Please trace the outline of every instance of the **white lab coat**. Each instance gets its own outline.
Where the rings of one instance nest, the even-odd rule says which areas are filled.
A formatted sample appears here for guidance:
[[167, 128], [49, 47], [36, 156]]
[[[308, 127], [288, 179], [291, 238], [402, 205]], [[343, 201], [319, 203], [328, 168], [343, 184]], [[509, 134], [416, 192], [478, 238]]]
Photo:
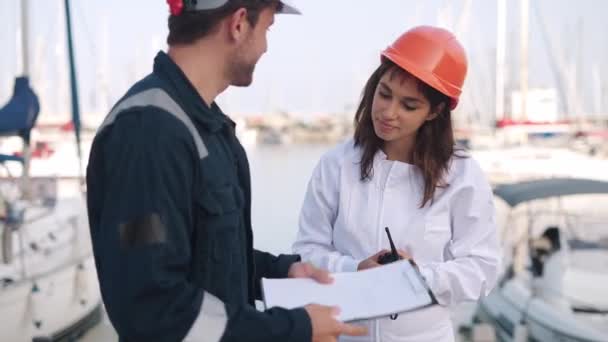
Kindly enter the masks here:
[[496, 283], [500, 256], [491, 188], [477, 163], [471, 158], [453, 158], [447, 177], [448, 188], [437, 188], [433, 202], [420, 209], [423, 187], [422, 178], [413, 165], [396, 161], [389, 161], [381, 150], [376, 155], [373, 164], [373, 178], [369, 181], [360, 182], [360, 166], [361, 150], [350, 140], [325, 153], [316, 167], [311, 178], [300, 215], [298, 236], [293, 248], [303, 259], [332, 272], [355, 272], [359, 262], [383, 249], [390, 249], [384, 228], [389, 226], [396, 248], [410, 252], [440, 305], [401, 315], [394, 321], [387, 318], [360, 323], [367, 325], [370, 333], [366, 338], [344, 338], [340, 341], [408, 342], [453, 341], [454, 337], [448, 306], [465, 301], [474, 301], [488, 294]]

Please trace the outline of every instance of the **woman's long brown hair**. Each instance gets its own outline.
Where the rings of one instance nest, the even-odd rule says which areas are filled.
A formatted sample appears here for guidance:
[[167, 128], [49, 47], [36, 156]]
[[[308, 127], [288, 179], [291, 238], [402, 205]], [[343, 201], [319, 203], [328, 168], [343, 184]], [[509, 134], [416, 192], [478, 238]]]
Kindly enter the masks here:
[[[440, 110], [436, 118], [425, 122], [419, 129], [416, 136], [412, 155], [408, 157], [421, 173], [424, 181], [424, 189], [422, 201], [420, 207], [424, 207], [429, 201], [432, 203], [436, 188], [447, 186], [445, 179], [452, 157], [459, 157], [456, 152], [454, 137], [451, 119], [450, 98], [414, 77], [418, 82], [418, 89], [429, 102], [431, 113]], [[363, 151], [360, 165], [361, 181], [371, 180], [373, 174], [373, 160], [376, 153], [383, 145], [383, 140], [376, 135], [373, 126], [371, 111], [375, 92], [380, 80], [386, 72], [398, 72], [406, 76], [410, 74], [389, 60], [383, 59], [382, 63], [371, 76], [364, 89], [362, 98], [357, 110], [355, 118], [355, 131], [354, 138], [355, 146], [361, 147]]]

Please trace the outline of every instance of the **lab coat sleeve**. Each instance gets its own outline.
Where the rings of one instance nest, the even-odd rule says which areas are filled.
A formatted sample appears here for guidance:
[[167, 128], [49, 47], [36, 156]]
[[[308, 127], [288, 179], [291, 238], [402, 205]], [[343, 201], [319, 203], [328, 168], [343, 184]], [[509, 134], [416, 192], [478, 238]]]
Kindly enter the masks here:
[[340, 168], [337, 162], [325, 156], [316, 167], [309, 182], [299, 219], [299, 229], [296, 241], [293, 246], [294, 253], [300, 254], [303, 260], [311, 263], [330, 272], [351, 272], [356, 271], [360, 260], [356, 260], [350, 256], [342, 254], [335, 249], [333, 242], [333, 228], [338, 214], [340, 183]]
[[440, 305], [450, 305], [468, 301], [474, 301], [488, 295], [496, 284], [500, 262], [500, 251], [495, 220], [495, 212], [491, 189], [480, 168], [475, 164], [470, 173], [470, 184], [462, 187], [457, 190], [451, 200], [451, 220], [452, 238], [446, 249], [447, 261], [423, 263], [418, 265], [421, 272]]

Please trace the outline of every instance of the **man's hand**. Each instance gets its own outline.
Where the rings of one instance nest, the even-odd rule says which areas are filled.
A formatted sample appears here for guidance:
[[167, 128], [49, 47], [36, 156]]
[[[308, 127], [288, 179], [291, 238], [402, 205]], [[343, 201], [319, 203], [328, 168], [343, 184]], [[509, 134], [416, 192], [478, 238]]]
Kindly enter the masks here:
[[309, 263], [303, 263], [299, 262], [291, 265], [288, 272], [288, 278], [311, 278], [322, 284], [327, 284], [332, 283], [333, 279], [328, 272], [322, 269], [318, 268], [313, 265]]
[[339, 313], [339, 309], [335, 307], [322, 306], [320, 305], [312, 304], [306, 306], [305, 309], [310, 317], [312, 328], [312, 342], [336, 342], [340, 335], [355, 336], [363, 336], [368, 333], [366, 328], [341, 322], [336, 319], [336, 317]]

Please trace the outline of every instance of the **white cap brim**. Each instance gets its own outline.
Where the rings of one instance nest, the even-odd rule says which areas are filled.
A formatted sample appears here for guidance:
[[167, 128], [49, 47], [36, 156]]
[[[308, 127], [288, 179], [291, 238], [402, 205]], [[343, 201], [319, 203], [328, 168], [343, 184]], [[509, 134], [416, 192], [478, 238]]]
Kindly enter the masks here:
[[291, 4], [286, 1], [281, 1], [282, 5], [283, 5], [281, 11], [280, 11], [277, 13], [286, 14], [302, 15], [301, 11]]
[[227, 0], [207, 0], [203, 1], [198, 1], [195, 6], [194, 9], [198, 11], [199, 10], [208, 10], [215, 9], [219, 8], [224, 5], [229, 1]]
[[[206, 0], [204, 1], [198, 1], [193, 9], [198, 10], [206, 10], [215, 9], [220, 7], [226, 4], [229, 0]], [[278, 13], [285, 14], [290, 14], [301, 15], [302, 13], [296, 7], [291, 4], [286, 0], [281, 0], [282, 8]]]

